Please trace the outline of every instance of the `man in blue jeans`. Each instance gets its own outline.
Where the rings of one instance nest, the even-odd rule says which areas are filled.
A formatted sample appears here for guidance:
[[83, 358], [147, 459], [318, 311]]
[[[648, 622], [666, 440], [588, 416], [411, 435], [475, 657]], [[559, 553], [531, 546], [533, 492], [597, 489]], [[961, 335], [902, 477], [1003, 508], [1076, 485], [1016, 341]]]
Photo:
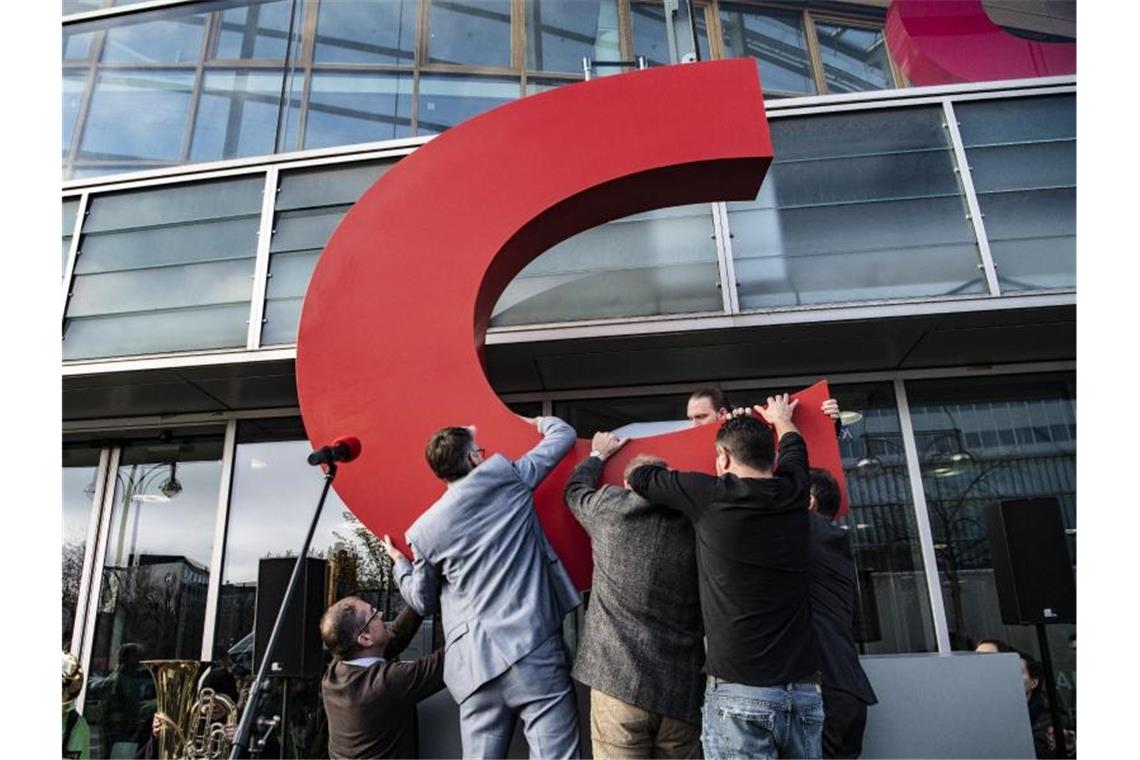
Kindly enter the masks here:
[[695, 530], [701, 607], [707, 639], [707, 683], [703, 713], [702, 741], [705, 757], [821, 757], [821, 738], [824, 715], [819, 674], [820, 664], [809, 604], [810, 483], [806, 445], [791, 418], [798, 402], [788, 402], [787, 394], [769, 398], [767, 406], [753, 409], [774, 428], [780, 440], [778, 467], [770, 429], [752, 414], [727, 419], [716, 436], [716, 477], [700, 473], [681, 473], [651, 464], [637, 468], [628, 476], [631, 489], [652, 502], [684, 513], [692, 522]]

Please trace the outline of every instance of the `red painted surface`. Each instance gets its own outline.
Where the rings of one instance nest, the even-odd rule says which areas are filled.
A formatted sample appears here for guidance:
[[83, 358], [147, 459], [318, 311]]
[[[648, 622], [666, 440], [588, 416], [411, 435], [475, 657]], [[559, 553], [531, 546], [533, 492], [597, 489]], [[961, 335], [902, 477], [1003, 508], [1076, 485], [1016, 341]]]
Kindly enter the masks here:
[[[515, 459], [538, 442], [538, 431], [515, 416], [497, 397], [481, 369], [484, 335], [492, 308], [506, 285], [528, 263], [560, 240], [605, 222], [650, 209], [690, 203], [754, 198], [773, 155], [756, 68], [749, 59], [656, 68], [564, 87], [504, 105], [449, 130], [397, 164], [364, 193], [333, 234], [310, 281], [298, 336], [297, 383], [306, 430], [315, 446], [343, 435], [357, 435], [364, 448], [358, 460], [341, 468], [334, 487], [348, 506], [376, 534], [390, 533], [401, 545], [404, 531], [443, 491], [422, 454], [430, 435], [441, 426], [476, 424], [480, 446]], [[589, 441], [582, 441], [539, 489], [537, 499], [541, 522], [578, 585], [588, 588], [591, 568], [588, 539], [562, 502], [561, 491], [572, 465], [589, 451]], [[639, 451], [665, 455], [676, 468], [712, 470], [714, 426], [631, 442], [605, 469], [608, 482], [619, 482], [622, 462]], [[817, 465], [827, 465], [843, 481], [834, 431], [818, 409], [826, 391], [817, 387], [796, 414]]]
[[1076, 43], [1046, 43], [1022, 39], [1002, 29], [989, 18], [980, 0], [892, 0], [887, 16], [885, 35], [892, 58], [914, 85], [931, 85], [1076, 74]]

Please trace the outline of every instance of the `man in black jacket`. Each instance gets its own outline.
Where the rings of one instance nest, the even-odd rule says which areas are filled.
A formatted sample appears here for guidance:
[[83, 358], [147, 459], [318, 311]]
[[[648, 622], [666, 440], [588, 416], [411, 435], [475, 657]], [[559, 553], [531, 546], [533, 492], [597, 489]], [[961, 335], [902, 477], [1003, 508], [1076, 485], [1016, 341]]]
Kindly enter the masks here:
[[443, 650], [438, 650], [423, 658], [409, 662], [389, 661], [408, 645], [422, 622], [411, 608], [406, 608], [391, 625], [381, 619], [378, 611], [358, 597], [350, 596], [339, 600], [326, 611], [320, 622], [321, 637], [334, 656], [321, 682], [321, 694], [328, 721], [329, 737], [328, 752], [330, 758], [417, 757], [415, 703], [443, 689]]
[[696, 539], [700, 601], [708, 644], [706, 668], [709, 677], [705, 695], [702, 743], [706, 757], [819, 757], [823, 712], [819, 681], [819, 654], [809, 606], [808, 576], [810, 527], [808, 462], [805, 442], [791, 419], [797, 402], [784, 395], [769, 398], [767, 408], [753, 407], [780, 435], [778, 467], [770, 429], [753, 415], [726, 420], [716, 436], [716, 477], [700, 473], [680, 473], [649, 464], [637, 468], [627, 477], [632, 490], [652, 502], [682, 513], [693, 523]]
[[817, 514], [811, 515], [809, 589], [813, 625], [819, 643], [822, 674], [822, 693], [825, 712], [822, 741], [823, 756], [829, 758], [856, 758], [861, 753], [868, 706], [878, 701], [861, 666], [855, 644], [853, 631], [857, 599], [856, 572], [847, 533], [831, 523], [839, 510], [840, 494], [836, 480], [825, 470], [813, 468], [810, 472], [811, 487], [809, 509]]

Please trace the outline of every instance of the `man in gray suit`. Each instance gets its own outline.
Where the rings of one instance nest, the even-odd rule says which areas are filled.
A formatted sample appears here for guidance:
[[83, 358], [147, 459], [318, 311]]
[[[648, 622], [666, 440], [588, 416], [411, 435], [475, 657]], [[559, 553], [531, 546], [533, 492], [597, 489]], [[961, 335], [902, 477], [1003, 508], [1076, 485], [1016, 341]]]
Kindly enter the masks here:
[[581, 604], [581, 598], [541, 528], [534, 508], [533, 491], [575, 444], [575, 431], [558, 417], [539, 417], [532, 421], [545, 437], [536, 447], [515, 462], [499, 454], [485, 459], [472, 427], [445, 427], [432, 436], [425, 454], [434, 473], [447, 484], [447, 491], [406, 531], [415, 558], [412, 564], [384, 537], [385, 546], [395, 563], [394, 572], [405, 602], [423, 616], [441, 609], [445, 626], [444, 682], [459, 706], [463, 757], [501, 758], [507, 754], [516, 719], [521, 717], [532, 757], [555, 758], [577, 757], [580, 752], [576, 701], [569, 675], [569, 654], [560, 634], [564, 615]]
[[[693, 528], [686, 516], [660, 508], [624, 487], [597, 486], [605, 461], [626, 442], [610, 433], [597, 433], [592, 440], [593, 453], [576, 467], [564, 491], [566, 503], [591, 538], [594, 564], [593, 588], [572, 677], [591, 688], [591, 733], [594, 758], [700, 758], [700, 714], [704, 685], [702, 670], [704, 651]], [[668, 465], [658, 458], [642, 455], [630, 460], [625, 475], [642, 464]]]

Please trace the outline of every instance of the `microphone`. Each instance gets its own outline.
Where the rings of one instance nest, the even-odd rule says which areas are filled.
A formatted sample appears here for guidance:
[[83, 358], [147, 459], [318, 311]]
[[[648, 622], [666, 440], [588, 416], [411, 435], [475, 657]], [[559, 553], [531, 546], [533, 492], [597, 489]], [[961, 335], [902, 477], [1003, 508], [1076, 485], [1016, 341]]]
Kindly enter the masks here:
[[343, 436], [336, 439], [330, 444], [313, 451], [308, 455], [307, 462], [311, 465], [329, 464], [337, 462], [351, 462], [361, 454], [361, 444], [358, 438], [351, 436]]

